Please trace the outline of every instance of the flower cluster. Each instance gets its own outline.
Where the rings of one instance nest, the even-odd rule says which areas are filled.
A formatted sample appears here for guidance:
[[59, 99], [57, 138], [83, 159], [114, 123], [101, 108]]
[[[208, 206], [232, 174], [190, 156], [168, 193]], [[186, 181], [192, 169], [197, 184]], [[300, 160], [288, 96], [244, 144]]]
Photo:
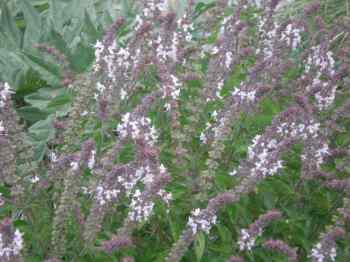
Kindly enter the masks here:
[[337, 86], [335, 82], [336, 74], [335, 61], [333, 57], [333, 52], [328, 50], [328, 46], [325, 41], [323, 44], [311, 47], [310, 53], [305, 62], [305, 73], [304, 78], [307, 78], [307, 74], [312, 74], [312, 80], [311, 84], [306, 87], [306, 91], [314, 95], [316, 100], [316, 104], [319, 110], [325, 110], [334, 102]]
[[6, 136], [6, 131], [3, 121], [0, 121], [0, 135], [4, 136], [5, 134]]
[[189, 217], [187, 225], [191, 228], [193, 234], [196, 234], [199, 230], [204, 232], [208, 234], [212, 226], [216, 224], [217, 219], [216, 215], [212, 215], [208, 214], [205, 210], [198, 209], [193, 210], [191, 214], [193, 215]]
[[125, 247], [130, 246], [132, 243], [131, 239], [127, 236], [113, 236], [112, 239], [103, 242], [102, 244], [102, 248], [105, 252], [110, 253], [112, 253], [114, 250]]
[[172, 197], [171, 193], [166, 192], [163, 188], [164, 184], [168, 182], [169, 176], [165, 167], [161, 164], [159, 168], [154, 168], [153, 171], [150, 167], [146, 167], [144, 176], [142, 180], [145, 186], [145, 190], [142, 192], [138, 189], [136, 189], [132, 197], [131, 204], [130, 203], [128, 218], [132, 221], [139, 221], [139, 222], [147, 220], [151, 214], [154, 206], [154, 198], [158, 197], [162, 200], [169, 206]]
[[281, 214], [279, 211], [275, 210], [271, 210], [264, 214], [259, 217], [254, 223], [250, 225], [248, 229], [241, 229], [239, 241], [238, 242], [239, 248], [241, 251], [246, 250], [250, 251], [255, 245], [256, 238], [262, 235], [264, 228], [266, 227], [273, 221], [281, 218]]
[[96, 187], [96, 196], [95, 196], [97, 200], [100, 204], [100, 205], [104, 205], [108, 202], [112, 201], [112, 200], [117, 198], [119, 193], [120, 193], [120, 190], [116, 189], [107, 190], [102, 187], [101, 185]]
[[113, 201], [113, 200], [117, 200], [121, 193], [125, 194], [129, 196], [139, 181], [145, 177], [145, 170], [147, 170], [147, 166], [146, 168], [141, 167], [136, 169], [136, 170], [128, 165], [123, 166], [115, 166], [105, 177], [105, 181], [97, 186], [96, 189], [95, 196], [96, 200], [100, 205], [104, 205]]
[[136, 189], [134, 194], [133, 194], [131, 203], [130, 204], [130, 210], [128, 216], [128, 218], [132, 221], [137, 221], [139, 222], [147, 220], [151, 214], [153, 209], [154, 205], [153, 201], [148, 200], [147, 202], [146, 199], [142, 197], [141, 191], [138, 189]]
[[13, 242], [5, 246], [2, 235], [0, 235], [0, 257], [1, 257], [10, 258], [8, 257], [19, 255], [23, 247], [23, 237], [22, 239], [23, 234], [18, 230], [14, 231]]
[[227, 261], [228, 262], [244, 262], [243, 258], [235, 256], [230, 257]]
[[180, 33], [181, 34], [180, 37], [184, 38], [187, 42], [191, 42], [193, 38], [192, 35], [192, 31], [194, 30], [194, 26], [192, 22], [191, 24], [189, 17], [188, 19], [188, 14], [185, 13], [182, 18], [180, 18], [177, 22], [177, 27], [181, 30]]
[[243, 88], [243, 82], [240, 87], [240, 88], [235, 89], [232, 93], [232, 95], [233, 99], [237, 99], [239, 101], [243, 102], [245, 101], [253, 103], [255, 101], [256, 97], [256, 95], [257, 91], [253, 89], [254, 90], [245, 90], [248, 88]]
[[272, 239], [265, 241], [263, 244], [264, 248], [269, 249], [274, 251], [279, 252], [287, 256], [289, 262], [297, 262], [298, 260], [297, 250], [296, 248], [292, 248], [287, 244], [284, 242], [280, 240], [273, 240]]
[[[305, 172], [314, 170], [319, 170], [321, 165], [329, 154], [328, 145], [324, 140], [322, 134], [320, 134], [319, 128], [320, 124], [311, 119], [301, 111], [296, 108], [292, 108], [289, 110], [282, 114], [281, 117], [276, 119], [272, 127], [267, 129], [264, 135], [258, 135], [253, 139], [253, 143], [248, 148], [248, 161], [253, 164], [252, 176], [258, 175], [264, 177], [270, 175], [274, 175], [279, 169], [283, 167], [281, 160], [276, 160], [273, 156], [274, 152], [278, 152], [282, 142], [287, 138], [290, 140], [300, 140], [305, 142], [305, 149], [302, 158], [309, 165]], [[313, 160], [310, 161], [311, 154]]]
[[343, 237], [345, 235], [345, 231], [342, 228], [336, 227], [334, 228], [333, 228], [323, 236], [320, 242], [315, 245], [311, 251], [310, 257], [313, 262], [335, 261], [337, 253], [336, 252], [336, 240]]
[[22, 233], [17, 229], [13, 232], [11, 225], [11, 221], [10, 219], [7, 219], [3, 220], [0, 226], [0, 255], [1, 261], [7, 261], [9, 262], [14, 260], [20, 256], [20, 253], [23, 248], [23, 233]]
[[[172, 101], [177, 100], [180, 94], [181, 88], [180, 90], [181, 85], [177, 77], [171, 74], [168, 82], [170, 83], [168, 84], [164, 84], [163, 89], [163, 98], [165, 98], [169, 97], [171, 100]], [[170, 111], [172, 109], [171, 105], [172, 103], [167, 102], [165, 105], [165, 107], [166, 111]]]
[[0, 108], [1, 108], [5, 107], [6, 103], [10, 98], [10, 95], [14, 93], [11, 89], [11, 88], [8, 83], [4, 83], [3, 86], [0, 91]]
[[285, 30], [285, 31], [282, 32], [282, 36], [281, 39], [282, 41], [286, 41], [287, 44], [290, 48], [295, 50], [301, 43], [302, 39], [301, 37], [302, 29], [299, 28], [294, 26], [293, 24], [288, 24]]
[[132, 139], [136, 140], [140, 139], [142, 137], [148, 144], [153, 145], [156, 143], [158, 137], [155, 129], [151, 124], [151, 120], [148, 118], [144, 117], [138, 118], [137, 116], [133, 115], [130, 113], [125, 113], [122, 118], [122, 122], [118, 125], [116, 130], [120, 135], [121, 138], [124, 139], [128, 137], [129, 135]]

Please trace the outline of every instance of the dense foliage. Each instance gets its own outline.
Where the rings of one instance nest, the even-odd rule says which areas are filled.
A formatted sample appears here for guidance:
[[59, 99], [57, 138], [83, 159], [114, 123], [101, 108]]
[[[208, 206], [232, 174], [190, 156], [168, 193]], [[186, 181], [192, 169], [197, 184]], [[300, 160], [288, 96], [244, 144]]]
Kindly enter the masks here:
[[19, 0], [0, 3], [0, 261], [165, 261], [169, 262], [186, 261], [350, 261], [350, 120], [349, 78], [350, 53], [348, 1], [336, 0], [334, 6], [326, 1], [237, 0], [197, 1], [144, 0], [140, 1]]

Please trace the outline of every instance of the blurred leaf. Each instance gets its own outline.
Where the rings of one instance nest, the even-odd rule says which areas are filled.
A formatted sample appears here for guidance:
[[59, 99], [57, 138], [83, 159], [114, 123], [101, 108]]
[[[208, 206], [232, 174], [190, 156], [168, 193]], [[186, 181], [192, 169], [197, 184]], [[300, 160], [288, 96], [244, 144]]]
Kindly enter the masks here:
[[61, 117], [66, 116], [70, 109], [71, 100], [72, 102], [72, 98], [65, 90], [61, 90], [63, 91], [57, 96], [49, 102], [46, 108], [46, 111], [50, 113], [54, 113], [57, 115], [55, 116]]
[[51, 85], [55, 86], [60, 84], [60, 78], [59, 67], [55, 64], [52, 63], [45, 60], [36, 53], [35, 53], [28, 51], [23, 53], [27, 59], [27, 60], [34, 70], [38, 72], [44, 80], [48, 82]]
[[194, 243], [194, 247], [197, 261], [201, 261], [202, 258], [204, 253], [205, 248], [205, 244], [206, 240], [205, 239], [205, 235], [201, 232], [199, 233], [198, 233]]
[[17, 113], [18, 113], [20, 117], [32, 124], [38, 121], [46, 119], [46, 118], [48, 115], [47, 113], [42, 111], [35, 107], [29, 106], [25, 106], [18, 109], [17, 108]]
[[90, 14], [86, 11], [85, 10], [84, 18], [84, 22], [82, 31], [85, 33], [90, 43], [95, 43], [101, 36], [101, 35], [95, 27], [95, 26], [92, 21], [91, 18]]
[[75, 50], [75, 51], [70, 58], [70, 62], [73, 70], [77, 72], [82, 72], [86, 71], [93, 62], [94, 60], [94, 50], [92, 46], [88, 46], [80, 42]]
[[64, 25], [65, 19], [64, 8], [66, 4], [62, 1], [53, 0], [49, 0], [49, 7], [48, 20], [50, 20], [51, 21], [53, 25], [55, 30], [60, 31], [62, 31], [63, 23]]
[[27, 69], [29, 70], [21, 70], [18, 74], [16, 79], [15, 80], [16, 93], [16, 97], [22, 97], [31, 93], [32, 93], [46, 85], [46, 82], [40, 79], [40, 75], [35, 71], [31, 68]]
[[33, 144], [34, 148], [34, 155], [35, 161], [41, 161], [43, 158], [47, 150], [47, 142], [48, 142], [55, 137], [55, 129], [53, 126], [53, 118], [50, 116], [45, 119], [46, 120], [41, 120], [37, 122], [28, 129], [28, 134], [30, 139]]
[[43, 40], [49, 44], [47, 45], [50, 45], [54, 47], [69, 58], [70, 52], [69, 48], [65, 40], [62, 35], [53, 29], [52, 28], [45, 37], [45, 40]]
[[50, 102], [51, 97], [48, 93], [40, 92], [40, 91], [29, 95], [25, 97], [25, 101], [30, 104], [34, 107], [39, 108], [37, 109], [42, 110], [46, 108]]
[[48, 117], [47, 119], [39, 121], [33, 125], [28, 129], [29, 133], [34, 140], [37, 141], [44, 141], [46, 142], [54, 138], [55, 133], [55, 129], [53, 127], [53, 119], [52, 117]]
[[208, 3], [206, 3], [202, 1], [198, 3], [195, 7], [195, 13], [194, 18], [195, 16], [194, 20], [195, 19], [205, 12], [211, 8], [215, 6], [215, 2], [211, 1]]
[[6, 36], [11, 38], [16, 45], [17, 47], [21, 47], [21, 34], [15, 23], [14, 19], [11, 15], [6, 2], [4, 0], [1, 4], [0, 2], [1, 11], [0, 28], [0, 32], [3, 32]]
[[40, 39], [41, 27], [41, 19], [39, 14], [35, 9], [28, 1], [29, 0], [23, 0], [19, 3], [24, 14], [25, 22], [26, 26], [25, 30], [23, 43], [23, 47], [26, 48], [32, 47], [33, 44], [38, 43], [36, 42]]

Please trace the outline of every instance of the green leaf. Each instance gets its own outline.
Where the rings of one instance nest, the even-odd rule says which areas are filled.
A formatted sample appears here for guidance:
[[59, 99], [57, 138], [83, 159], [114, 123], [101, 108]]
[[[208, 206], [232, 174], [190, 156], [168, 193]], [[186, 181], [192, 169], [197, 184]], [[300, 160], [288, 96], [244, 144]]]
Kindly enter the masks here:
[[33, 44], [37, 43], [40, 38], [41, 28], [41, 19], [39, 14], [35, 9], [28, 1], [29, 0], [21, 0], [19, 3], [24, 15], [26, 26], [25, 30], [23, 43], [23, 47], [26, 48], [32, 47]]
[[211, 8], [213, 8], [215, 6], [215, 2], [208, 3], [204, 3], [202, 2], [204, 1], [200, 2], [195, 6], [195, 12], [194, 19], [195, 19], [205, 12]]
[[42, 161], [43, 157], [44, 159], [45, 154], [47, 151], [48, 150], [47, 146], [47, 142], [39, 142], [34, 144], [34, 161]]
[[60, 116], [60, 117], [64, 116], [69, 112], [70, 108], [71, 100], [72, 102], [72, 97], [66, 92], [63, 91], [65, 90], [62, 90], [63, 92], [57, 96], [49, 102], [46, 108], [46, 111], [50, 113], [56, 113], [56, 116]]
[[41, 120], [37, 122], [28, 129], [29, 137], [30, 141], [33, 145], [34, 149], [34, 160], [37, 161], [41, 161], [43, 158], [48, 148], [47, 147], [47, 143], [52, 139], [55, 137], [55, 130], [53, 126], [53, 118], [52, 116], [48, 116], [45, 120]]
[[[23, 71], [27, 71], [28, 67], [23, 60], [18, 52], [12, 51], [10, 51], [6, 49], [0, 48], [0, 76], [3, 80], [12, 84], [16, 82], [16, 80], [19, 76], [19, 74]], [[17, 88], [17, 86], [13, 86], [13, 88]]]
[[6, 1], [3, 1], [1, 5], [0, 3], [1, 11], [0, 28], [0, 32], [2, 32], [12, 39], [15, 44], [16, 42], [16, 45], [19, 49], [21, 46], [21, 34], [19, 30], [16, 25], [14, 18], [11, 16], [10, 12], [6, 3]]
[[53, 126], [53, 118], [49, 116], [44, 120], [39, 121], [37, 122], [28, 129], [31, 138], [38, 142], [44, 141], [42, 142], [48, 142], [49, 140], [54, 138], [55, 134], [55, 130]]
[[194, 245], [195, 253], [197, 262], [201, 260], [203, 256], [205, 248], [205, 244], [206, 240], [205, 241], [205, 236], [201, 231], [197, 236], [195, 240]]
[[49, 15], [48, 13], [49, 19], [53, 25], [55, 30], [60, 31], [61, 31], [65, 21], [64, 8], [66, 4], [62, 1], [53, 0], [49, 0]]
[[17, 112], [21, 118], [22, 118], [32, 124], [38, 121], [46, 119], [46, 118], [48, 115], [47, 113], [42, 111], [37, 108], [30, 106], [25, 106], [18, 109]]
[[85, 10], [84, 20], [84, 24], [82, 30], [86, 35], [89, 43], [95, 43], [101, 36], [101, 35], [95, 27], [88, 12]]
[[25, 57], [28, 62], [33, 68], [36, 71], [40, 74], [42, 78], [50, 84], [54, 86], [56, 86], [60, 84], [60, 78], [59, 67], [55, 64], [49, 62], [45, 60], [37, 54], [27, 51], [29, 52], [24, 52]]
[[44, 110], [48, 105], [50, 101], [51, 97], [49, 94], [45, 93], [39, 91], [30, 95], [26, 96], [24, 100], [28, 103], [37, 108], [40, 110]]
[[77, 72], [83, 72], [93, 63], [94, 59], [94, 52], [92, 47], [91, 46], [87, 46], [81, 42], [80, 42], [77, 47], [74, 53], [70, 58], [70, 62], [73, 70]]
[[24, 69], [19, 72], [16, 79], [15, 80], [16, 93], [16, 97], [23, 97], [36, 91], [44, 86], [46, 86], [46, 82], [40, 79], [40, 75], [35, 71], [31, 68], [27, 69], [29, 70]]
[[63, 37], [62, 34], [59, 33], [53, 29], [48, 33], [46, 41], [48, 44], [53, 46], [68, 57], [70, 55], [70, 51], [68, 47], [67, 43]]
[[231, 232], [226, 226], [222, 225], [218, 225], [217, 228], [222, 242], [225, 243], [231, 243], [232, 239], [232, 234]]

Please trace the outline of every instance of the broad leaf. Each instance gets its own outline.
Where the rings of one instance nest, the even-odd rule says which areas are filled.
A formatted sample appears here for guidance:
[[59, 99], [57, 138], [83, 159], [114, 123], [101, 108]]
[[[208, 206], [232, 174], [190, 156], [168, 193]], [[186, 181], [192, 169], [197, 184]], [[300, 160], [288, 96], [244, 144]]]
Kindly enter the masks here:
[[26, 26], [25, 32], [24, 34], [23, 47], [26, 48], [32, 47], [33, 44], [38, 43], [36, 42], [40, 39], [41, 27], [41, 19], [39, 14], [35, 9], [28, 1], [29, 0], [23, 0], [19, 2], [24, 15]]

